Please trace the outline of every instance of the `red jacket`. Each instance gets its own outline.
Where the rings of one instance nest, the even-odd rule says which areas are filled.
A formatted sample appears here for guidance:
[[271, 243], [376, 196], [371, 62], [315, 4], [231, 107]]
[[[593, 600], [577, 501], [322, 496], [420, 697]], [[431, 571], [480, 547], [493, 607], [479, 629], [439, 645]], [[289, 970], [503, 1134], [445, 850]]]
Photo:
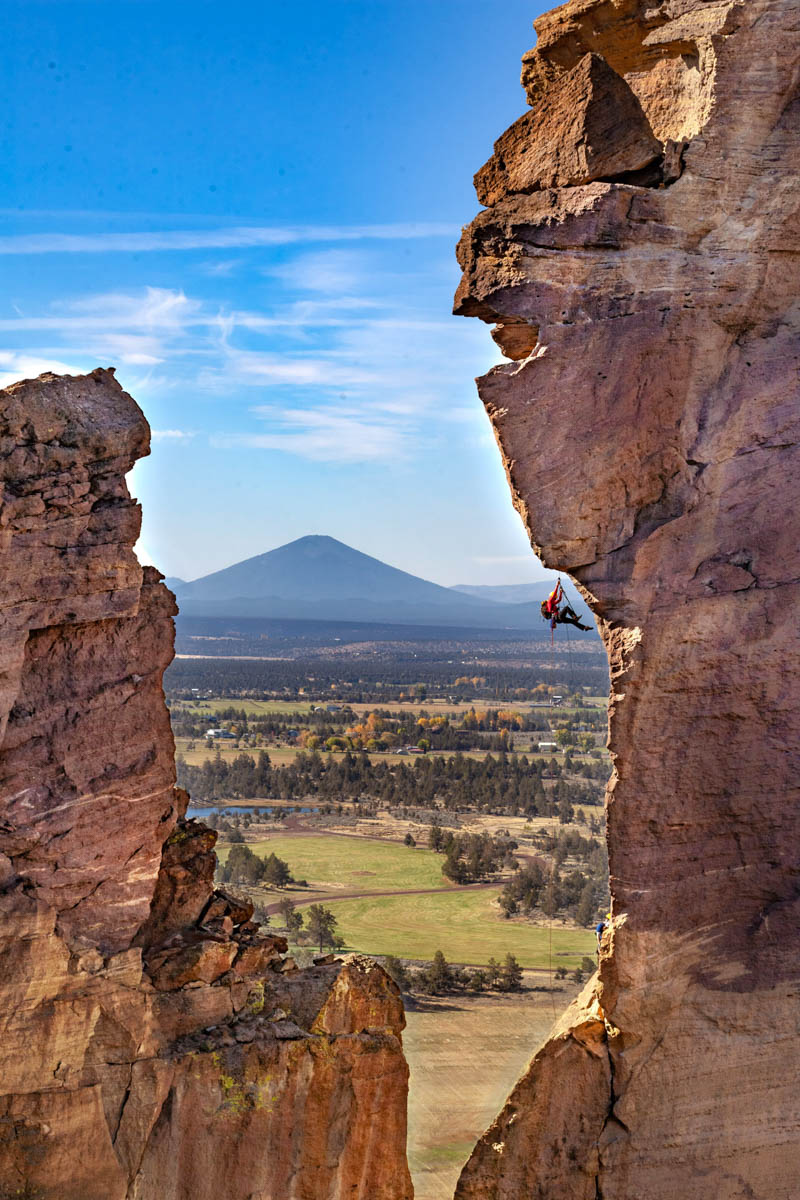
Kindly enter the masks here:
[[554, 615], [558, 610], [559, 605], [563, 597], [563, 590], [559, 580], [545, 603], [545, 607], [548, 615]]

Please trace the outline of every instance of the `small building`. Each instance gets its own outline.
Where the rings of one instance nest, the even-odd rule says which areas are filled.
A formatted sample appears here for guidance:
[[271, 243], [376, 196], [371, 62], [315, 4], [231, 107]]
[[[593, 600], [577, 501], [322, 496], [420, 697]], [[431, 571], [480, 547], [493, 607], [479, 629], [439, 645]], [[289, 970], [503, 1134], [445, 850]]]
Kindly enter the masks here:
[[227, 730], [219, 729], [211, 729], [206, 732], [205, 737], [211, 739], [235, 740], [235, 735]]
[[546, 742], [539, 742], [537, 748], [540, 753], [554, 753], [558, 752], [558, 744], [555, 742], [548, 741]]

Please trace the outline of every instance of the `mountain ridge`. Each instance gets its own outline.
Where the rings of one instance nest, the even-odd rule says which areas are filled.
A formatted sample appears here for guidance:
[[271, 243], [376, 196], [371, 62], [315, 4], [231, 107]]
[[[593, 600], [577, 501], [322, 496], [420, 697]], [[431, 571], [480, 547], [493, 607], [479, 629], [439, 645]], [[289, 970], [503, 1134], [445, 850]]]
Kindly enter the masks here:
[[[175, 588], [182, 615], [205, 616], [354, 620], [414, 624], [449, 624], [471, 628], [531, 628], [533, 634], [543, 625], [538, 603], [507, 603], [436, 584], [390, 565], [326, 535], [308, 535]], [[542, 581], [542, 599], [552, 586]]]

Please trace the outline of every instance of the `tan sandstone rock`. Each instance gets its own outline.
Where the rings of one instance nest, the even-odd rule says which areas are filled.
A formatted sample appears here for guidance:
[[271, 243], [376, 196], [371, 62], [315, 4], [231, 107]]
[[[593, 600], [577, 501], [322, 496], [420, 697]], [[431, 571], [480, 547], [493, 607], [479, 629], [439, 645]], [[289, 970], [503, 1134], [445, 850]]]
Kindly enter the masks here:
[[184, 818], [188, 797], [174, 786], [173, 742], [160, 679], [172, 656], [174, 600], [153, 568], [142, 569], [131, 550], [139, 532], [139, 508], [128, 494], [124, 475], [148, 448], [149, 430], [140, 410], [107, 370], [81, 378], [43, 376], [0, 392], [0, 1195], [74, 1200], [411, 1200], [412, 1190], [405, 1157], [407, 1067], [401, 1050], [402, 1006], [393, 983], [373, 964], [337, 962], [282, 974], [285, 939], [259, 935], [250, 904], [213, 887], [215, 832]]
[[663, 153], [661, 143], [655, 138], [640, 103], [630, 86], [599, 56], [588, 52], [574, 67], [557, 78], [534, 109], [519, 119], [495, 144], [495, 154], [474, 178], [478, 199], [483, 205], [491, 205], [513, 193], [526, 193], [545, 188], [574, 186], [643, 170]]
[[604, 1013], [608, 1062], [579, 1044], [584, 1018], [572, 1015], [555, 1031], [462, 1172], [458, 1200], [583, 1197], [611, 1200], [788, 1200], [800, 1195], [799, 1001], [800, 879], [798, 873], [800, 708], [798, 704], [800, 549], [795, 512], [800, 484], [800, 319], [797, 306], [800, 28], [795, 0], [573, 0], [536, 21], [539, 42], [522, 63], [532, 113], [509, 136], [518, 163], [546, 161], [562, 143], [538, 144], [566, 80], [592, 53], [626, 81], [663, 148], [660, 176], [636, 183], [605, 178], [527, 191], [496, 170], [488, 207], [465, 232], [458, 251], [464, 273], [455, 308], [497, 325], [496, 338], [511, 358], [477, 382], [500, 444], [515, 502], [546, 565], [571, 572], [596, 614], [609, 656], [612, 681], [609, 742], [615, 770], [606, 796], [614, 923], [604, 943], [595, 998]]

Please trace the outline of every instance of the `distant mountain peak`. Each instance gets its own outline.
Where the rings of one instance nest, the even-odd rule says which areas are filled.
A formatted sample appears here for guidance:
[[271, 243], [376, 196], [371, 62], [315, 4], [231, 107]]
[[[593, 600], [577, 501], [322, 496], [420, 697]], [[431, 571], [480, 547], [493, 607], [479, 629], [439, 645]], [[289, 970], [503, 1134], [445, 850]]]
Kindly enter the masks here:
[[180, 611], [187, 616], [204, 616], [363, 621], [397, 624], [451, 625], [474, 628], [530, 628], [534, 637], [541, 620], [537, 605], [503, 603], [499, 597], [468, 595], [420, 578], [356, 549], [329, 535], [310, 534], [181, 586], [179, 595]]

